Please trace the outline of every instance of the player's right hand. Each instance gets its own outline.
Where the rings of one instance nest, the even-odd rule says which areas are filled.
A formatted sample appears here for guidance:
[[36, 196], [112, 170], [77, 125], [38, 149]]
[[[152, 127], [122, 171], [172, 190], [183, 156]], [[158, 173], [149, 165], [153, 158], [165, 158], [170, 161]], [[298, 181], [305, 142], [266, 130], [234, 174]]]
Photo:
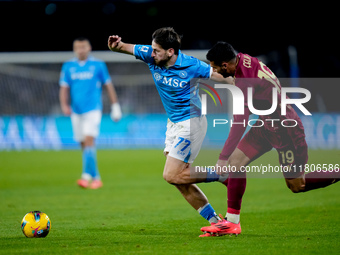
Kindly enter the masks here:
[[122, 38], [117, 35], [111, 35], [113, 36], [109, 36], [108, 41], [108, 46], [110, 50], [111, 50], [115, 49], [118, 45]]
[[111, 111], [110, 116], [112, 120], [116, 122], [120, 120], [122, 117], [122, 113], [120, 105], [117, 101], [116, 103], [112, 104], [111, 107]]
[[63, 114], [67, 116], [71, 115], [71, 107], [68, 105], [62, 105], [61, 107]]
[[226, 78], [225, 78], [227, 82], [227, 84], [235, 85], [235, 81], [234, 77], [230, 76]]

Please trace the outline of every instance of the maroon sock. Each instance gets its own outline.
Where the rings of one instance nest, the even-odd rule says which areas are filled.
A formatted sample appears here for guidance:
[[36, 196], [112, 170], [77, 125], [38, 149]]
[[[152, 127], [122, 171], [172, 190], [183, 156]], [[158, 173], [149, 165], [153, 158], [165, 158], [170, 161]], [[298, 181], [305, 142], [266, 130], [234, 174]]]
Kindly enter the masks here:
[[308, 191], [311, 190], [325, 187], [330, 185], [340, 180], [340, 172], [334, 172], [336, 171], [331, 172], [323, 171], [319, 172], [315, 171], [316, 172], [312, 172], [305, 175], [306, 186], [304, 191]]
[[227, 190], [228, 188], [228, 211], [229, 213], [238, 214], [240, 213], [242, 198], [246, 188], [246, 173], [244, 172], [232, 172], [229, 174]]

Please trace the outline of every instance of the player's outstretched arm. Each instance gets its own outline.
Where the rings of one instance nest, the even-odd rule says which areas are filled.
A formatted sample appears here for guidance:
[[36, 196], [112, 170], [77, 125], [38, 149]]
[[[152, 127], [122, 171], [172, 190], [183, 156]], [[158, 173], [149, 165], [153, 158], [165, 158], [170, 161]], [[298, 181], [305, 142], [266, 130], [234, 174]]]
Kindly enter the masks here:
[[210, 79], [216, 82], [229, 84], [234, 85], [235, 85], [234, 78], [230, 76], [225, 78], [220, 74], [216, 72], [212, 72]]
[[122, 42], [121, 40], [122, 38], [117, 35], [113, 35], [108, 37], [108, 46], [111, 51], [128, 54], [133, 55], [134, 48], [134, 44], [130, 44]]

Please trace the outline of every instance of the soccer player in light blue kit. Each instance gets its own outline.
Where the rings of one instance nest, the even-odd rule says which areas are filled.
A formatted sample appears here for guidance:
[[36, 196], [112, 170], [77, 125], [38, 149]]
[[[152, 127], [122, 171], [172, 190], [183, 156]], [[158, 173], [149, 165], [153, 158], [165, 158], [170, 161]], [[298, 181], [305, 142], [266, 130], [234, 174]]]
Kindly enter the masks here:
[[[201, 215], [211, 223], [215, 223], [220, 219], [217, 215], [205, 196], [195, 183], [202, 182], [209, 182], [213, 179], [223, 182], [225, 177], [219, 176], [215, 173], [209, 173], [203, 178], [193, 178], [190, 173], [190, 169], [191, 165], [198, 154], [207, 130], [207, 124], [205, 116], [201, 116], [200, 101], [197, 88], [190, 88], [190, 79], [195, 78], [210, 78], [218, 82], [222, 82], [226, 83], [230, 80], [224, 78], [220, 74], [213, 72], [209, 65], [193, 57], [185, 55], [179, 50], [181, 42], [180, 36], [175, 32], [173, 28], [166, 27], [156, 30], [153, 34], [152, 39], [152, 45], [140, 45], [128, 44], [121, 41], [121, 37], [116, 35], [108, 37], [108, 48], [113, 51], [132, 55], [143, 61], [148, 65], [153, 77], [156, 86], [167, 114], [168, 118], [164, 155], [167, 157], [163, 173], [164, 179], [169, 183], [175, 185], [184, 197]], [[195, 93], [190, 93], [190, 89], [196, 89]], [[190, 100], [197, 102], [190, 105]]]
[[91, 46], [89, 40], [85, 38], [79, 38], [73, 41], [73, 51], [77, 57], [68, 61], [63, 64], [60, 79], [60, 103], [62, 110], [65, 115], [71, 115], [72, 126], [75, 140], [80, 142], [83, 153], [83, 170], [81, 178], [77, 182], [80, 187], [95, 189], [102, 187], [103, 184], [98, 170], [95, 143], [95, 139], [98, 135], [99, 131], [102, 113], [102, 103], [101, 99], [102, 87], [105, 84], [111, 104], [111, 119], [118, 122], [122, 116], [116, 93], [106, 66], [104, 62], [89, 56], [91, 50]]

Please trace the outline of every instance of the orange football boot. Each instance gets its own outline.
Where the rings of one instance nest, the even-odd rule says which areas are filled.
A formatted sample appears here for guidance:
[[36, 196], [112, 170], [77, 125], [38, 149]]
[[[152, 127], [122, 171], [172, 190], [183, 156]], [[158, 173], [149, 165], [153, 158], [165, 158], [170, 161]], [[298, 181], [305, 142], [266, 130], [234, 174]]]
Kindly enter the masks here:
[[[213, 236], [232, 235], [239, 235], [241, 232], [241, 227], [240, 223], [236, 224], [228, 221], [221, 215], [220, 216], [222, 219], [217, 222], [216, 224], [212, 224], [211, 226], [202, 227], [201, 230], [204, 234], [200, 236]], [[206, 235], [206, 234], [210, 234], [211, 235]]]

